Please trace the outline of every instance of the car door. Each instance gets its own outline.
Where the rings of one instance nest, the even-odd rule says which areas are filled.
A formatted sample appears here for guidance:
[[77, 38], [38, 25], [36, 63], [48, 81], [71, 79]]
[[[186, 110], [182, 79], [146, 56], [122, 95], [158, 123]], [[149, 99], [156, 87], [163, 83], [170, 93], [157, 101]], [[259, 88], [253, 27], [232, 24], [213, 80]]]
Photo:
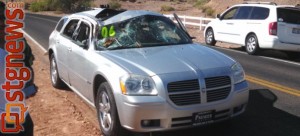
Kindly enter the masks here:
[[256, 30], [256, 28], [249, 29], [250, 24], [251, 25], [255, 25], [258, 23], [251, 21], [253, 20], [249, 19], [252, 11], [253, 9], [253, 7], [249, 6], [241, 6], [243, 7], [239, 7], [237, 12], [234, 18], [234, 20], [233, 29], [230, 31], [233, 31], [231, 37], [231, 43], [233, 43], [243, 45], [245, 44], [245, 36], [250, 32], [255, 32]]
[[60, 35], [57, 35], [57, 41], [55, 41], [58, 46], [56, 49], [57, 49], [57, 56], [58, 70], [60, 74], [61, 80], [62, 78], [65, 82], [69, 83], [69, 76], [68, 70], [69, 72], [69, 67], [67, 62], [69, 61], [68, 59], [68, 55], [70, 51], [70, 47], [72, 43], [71, 41], [74, 33], [77, 27], [79, 20], [80, 19], [71, 19], [71, 20], [67, 22], [67, 24]]
[[213, 28], [215, 32], [215, 39], [219, 41], [231, 42], [235, 39], [232, 39], [238, 35], [238, 31], [235, 27], [239, 24], [236, 24], [236, 22], [234, 18], [237, 12], [239, 7], [232, 7], [232, 8], [228, 10], [223, 14], [222, 15], [218, 21], [217, 23], [216, 21], [216, 26]]
[[88, 49], [91, 42], [91, 30], [92, 26], [90, 22], [83, 20], [80, 23], [80, 24], [73, 37], [72, 46], [70, 47], [71, 49], [68, 56], [68, 65], [70, 68], [69, 72], [70, 84], [73, 87], [81, 94], [86, 97], [88, 97], [89, 93], [87, 91], [91, 83], [92, 82], [88, 81], [88, 76], [91, 75], [90, 71], [88, 70], [90, 66], [93, 66], [87, 58], [90, 55]]
[[278, 28], [277, 35], [280, 42], [287, 43], [296, 44], [300, 44], [300, 9], [298, 8], [294, 8], [288, 7], [290, 8], [285, 7], [287, 8], [279, 8], [277, 9], [278, 21]]

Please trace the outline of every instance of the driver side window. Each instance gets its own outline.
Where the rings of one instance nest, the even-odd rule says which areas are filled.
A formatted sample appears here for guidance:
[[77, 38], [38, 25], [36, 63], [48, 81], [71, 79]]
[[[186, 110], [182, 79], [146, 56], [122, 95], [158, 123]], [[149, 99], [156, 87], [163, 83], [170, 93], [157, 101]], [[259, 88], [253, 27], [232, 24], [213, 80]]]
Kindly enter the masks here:
[[237, 11], [238, 7], [235, 7], [233, 8], [228, 11], [223, 15], [222, 19], [227, 20], [234, 19], [234, 17]]

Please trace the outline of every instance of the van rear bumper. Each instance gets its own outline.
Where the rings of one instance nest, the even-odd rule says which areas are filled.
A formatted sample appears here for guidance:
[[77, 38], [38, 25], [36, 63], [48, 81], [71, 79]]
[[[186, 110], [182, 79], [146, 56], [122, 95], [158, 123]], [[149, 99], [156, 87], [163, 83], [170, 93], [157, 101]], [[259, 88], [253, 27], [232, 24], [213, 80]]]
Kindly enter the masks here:
[[274, 49], [278, 50], [289, 51], [300, 52], [300, 44], [288, 43], [286, 43], [279, 41], [280, 40], [276, 37], [277, 38], [273, 37], [275, 38], [271, 37], [273, 38], [266, 39], [263, 41], [258, 42], [260, 43], [260, 48], [267, 49]]

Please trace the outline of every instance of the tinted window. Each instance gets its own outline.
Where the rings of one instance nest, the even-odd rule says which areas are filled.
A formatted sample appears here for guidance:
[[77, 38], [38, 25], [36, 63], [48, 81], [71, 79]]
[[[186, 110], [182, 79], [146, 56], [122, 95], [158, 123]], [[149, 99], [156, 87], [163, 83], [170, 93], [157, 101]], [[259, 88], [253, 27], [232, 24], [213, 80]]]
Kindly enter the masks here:
[[234, 8], [233, 8], [228, 11], [223, 15], [222, 19], [233, 19], [236, 13], [238, 8], [236, 7]]
[[57, 25], [56, 30], [59, 31], [60, 31], [67, 20], [67, 18], [65, 17], [61, 19]]
[[77, 23], [78, 25], [79, 20], [71, 20], [67, 25], [64, 30], [63, 34], [68, 37], [72, 38], [73, 34], [77, 27]]
[[78, 32], [76, 35], [75, 41], [80, 45], [78, 46], [82, 46], [86, 44], [87, 44], [87, 43], [89, 39], [90, 32], [90, 28], [89, 25], [83, 22], [84, 23], [81, 23], [79, 27]]
[[295, 8], [278, 8], [277, 13], [278, 11], [277, 15], [278, 13], [278, 19], [282, 22], [290, 23], [295, 24], [300, 24], [300, 10]]
[[254, 7], [252, 13], [250, 17], [250, 19], [261, 20], [266, 19], [269, 15], [269, 9], [268, 8], [258, 7]]
[[236, 17], [235, 15], [235, 19], [248, 19], [249, 16], [251, 12], [252, 8], [253, 7], [248, 7], [244, 6], [246, 7], [240, 7], [238, 11]]

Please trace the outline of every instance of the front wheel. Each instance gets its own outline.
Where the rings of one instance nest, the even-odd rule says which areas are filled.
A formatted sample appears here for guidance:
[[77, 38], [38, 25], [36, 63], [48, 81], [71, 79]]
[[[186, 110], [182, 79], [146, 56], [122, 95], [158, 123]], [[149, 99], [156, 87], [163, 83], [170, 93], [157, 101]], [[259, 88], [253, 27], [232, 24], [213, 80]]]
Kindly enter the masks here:
[[245, 43], [245, 47], [246, 51], [249, 55], [255, 55], [259, 53], [260, 49], [259, 50], [259, 45], [258, 40], [255, 34], [249, 34], [251, 35], [247, 36]]
[[127, 135], [127, 131], [120, 125], [120, 123], [117, 110], [115, 101], [112, 90], [110, 86], [106, 81], [99, 86], [96, 98], [96, 104], [98, 119], [99, 123], [102, 133], [106, 136], [123, 136]]
[[205, 36], [205, 41], [207, 45], [209, 45], [214, 46], [216, 43], [216, 41], [214, 37], [214, 33], [212, 28], [208, 28], [210, 29], [207, 29]]
[[64, 88], [65, 86], [64, 82], [60, 79], [57, 67], [57, 64], [55, 59], [54, 54], [51, 54], [50, 59], [50, 74], [52, 86], [58, 89]]

